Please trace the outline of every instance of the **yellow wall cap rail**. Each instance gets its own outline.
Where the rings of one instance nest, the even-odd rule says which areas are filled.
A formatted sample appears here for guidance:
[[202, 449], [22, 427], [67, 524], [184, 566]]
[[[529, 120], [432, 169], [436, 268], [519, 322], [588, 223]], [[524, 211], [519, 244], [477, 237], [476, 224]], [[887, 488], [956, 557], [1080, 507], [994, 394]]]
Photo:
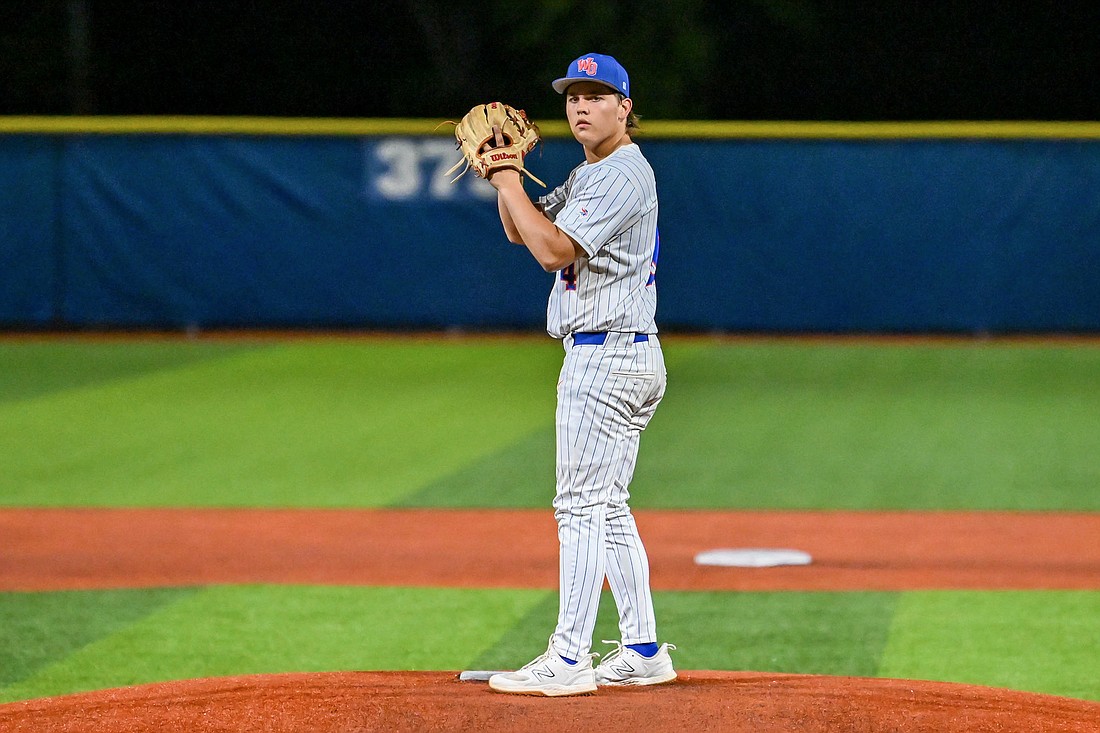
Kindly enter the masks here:
[[[0, 134], [79, 135], [242, 135], [265, 136], [450, 136], [454, 127], [439, 120], [411, 118], [379, 118], [375, 119], [181, 116], [0, 116]], [[838, 122], [776, 121], [700, 121], [642, 120], [642, 139], [850, 139], [854, 140], [897, 139], [1100, 139], [1100, 122], [998, 121]], [[569, 130], [564, 120], [537, 121], [544, 137], [569, 137]]]

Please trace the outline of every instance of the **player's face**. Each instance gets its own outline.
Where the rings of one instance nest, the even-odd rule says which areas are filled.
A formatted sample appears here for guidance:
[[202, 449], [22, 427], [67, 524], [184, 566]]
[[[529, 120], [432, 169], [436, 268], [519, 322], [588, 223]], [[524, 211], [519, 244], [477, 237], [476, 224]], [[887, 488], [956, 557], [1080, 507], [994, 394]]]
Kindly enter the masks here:
[[631, 103], [629, 99], [622, 99], [605, 85], [589, 82], [578, 82], [570, 86], [565, 93], [567, 119], [574, 136], [586, 149], [595, 150], [610, 141], [616, 141], [625, 134], [625, 125]]

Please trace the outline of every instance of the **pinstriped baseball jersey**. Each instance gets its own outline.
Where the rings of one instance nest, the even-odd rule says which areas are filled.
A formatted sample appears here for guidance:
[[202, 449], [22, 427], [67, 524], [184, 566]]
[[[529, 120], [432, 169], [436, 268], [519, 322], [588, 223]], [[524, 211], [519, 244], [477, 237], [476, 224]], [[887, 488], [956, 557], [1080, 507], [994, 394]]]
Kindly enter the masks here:
[[572, 171], [566, 182], [539, 200], [544, 211], [557, 227], [574, 239], [588, 254], [561, 271], [550, 294], [547, 310], [547, 332], [558, 339], [576, 332], [620, 332], [655, 333], [656, 291], [654, 273], [656, 267], [658, 234], [658, 201], [653, 171], [637, 144], [623, 145], [602, 161], [582, 164]]

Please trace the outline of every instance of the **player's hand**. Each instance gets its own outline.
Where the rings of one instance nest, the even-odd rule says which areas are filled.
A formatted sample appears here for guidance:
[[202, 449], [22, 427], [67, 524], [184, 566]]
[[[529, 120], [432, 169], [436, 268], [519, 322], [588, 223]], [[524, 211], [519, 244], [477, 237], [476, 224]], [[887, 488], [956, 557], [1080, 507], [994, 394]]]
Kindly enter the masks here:
[[495, 189], [500, 190], [506, 187], [513, 186], [518, 186], [522, 188], [522, 179], [521, 174], [517, 170], [510, 168], [499, 168], [491, 170], [488, 174], [488, 181]]

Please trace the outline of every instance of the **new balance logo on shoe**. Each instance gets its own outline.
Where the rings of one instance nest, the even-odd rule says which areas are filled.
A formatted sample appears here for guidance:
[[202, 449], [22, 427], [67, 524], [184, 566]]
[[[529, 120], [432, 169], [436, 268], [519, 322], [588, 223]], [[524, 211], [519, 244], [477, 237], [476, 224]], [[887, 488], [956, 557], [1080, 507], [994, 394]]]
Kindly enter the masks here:
[[557, 676], [549, 667], [542, 667], [542, 668], [531, 669], [533, 675], [540, 680], [545, 681], [553, 679]]
[[635, 673], [637, 670], [625, 660], [617, 660], [616, 662], [608, 665], [611, 671], [623, 676], [629, 675]]

